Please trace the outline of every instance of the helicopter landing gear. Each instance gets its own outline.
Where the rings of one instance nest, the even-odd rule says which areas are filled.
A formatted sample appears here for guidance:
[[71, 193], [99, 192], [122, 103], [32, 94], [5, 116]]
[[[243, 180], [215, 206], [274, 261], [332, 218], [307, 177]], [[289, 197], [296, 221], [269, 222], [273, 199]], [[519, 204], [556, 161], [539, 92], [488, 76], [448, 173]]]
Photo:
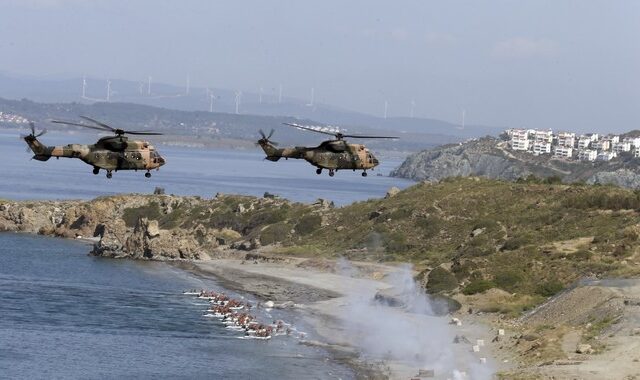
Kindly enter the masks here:
[[364, 178], [365, 177], [368, 175], [366, 171], [362, 171], [364, 172], [361, 174]]
[[99, 170], [101, 170], [97, 167], [94, 167], [92, 173], [93, 171], [94, 176], [95, 175], [99, 174]]
[[333, 177], [335, 173], [333, 169], [329, 169], [329, 176], [332, 177]]
[[109, 179], [113, 178], [112, 177], [112, 173], [111, 171], [107, 171], [106, 177]]
[[322, 169], [321, 168], [317, 168], [319, 169], [316, 169], [316, 174], [320, 175], [322, 173]]
[[146, 178], [150, 178], [151, 177], [151, 173], [149, 172], [147, 172], [144, 174]]

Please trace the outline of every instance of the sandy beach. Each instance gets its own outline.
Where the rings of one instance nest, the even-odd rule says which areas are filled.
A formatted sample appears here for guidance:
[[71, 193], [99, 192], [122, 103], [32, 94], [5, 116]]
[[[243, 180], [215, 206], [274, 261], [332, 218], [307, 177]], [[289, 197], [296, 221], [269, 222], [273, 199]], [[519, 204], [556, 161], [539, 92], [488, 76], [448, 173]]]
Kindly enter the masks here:
[[[328, 349], [338, 360], [346, 362], [355, 368], [361, 378], [411, 379], [416, 378], [451, 379], [490, 379], [498, 367], [493, 354], [492, 340], [498, 333], [474, 317], [457, 317], [461, 323], [456, 324], [449, 315], [434, 316], [428, 299], [417, 292], [407, 267], [364, 263], [335, 262], [324, 260], [320, 263], [304, 259], [291, 259], [277, 261], [222, 259], [181, 263], [182, 268], [202, 276], [214, 276], [227, 288], [251, 294], [264, 301], [273, 301], [276, 307], [286, 307], [300, 313], [319, 335], [319, 340], [302, 340], [302, 344], [316, 345]], [[390, 299], [406, 300], [408, 306], [390, 306], [373, 300], [378, 292], [394, 295]]]

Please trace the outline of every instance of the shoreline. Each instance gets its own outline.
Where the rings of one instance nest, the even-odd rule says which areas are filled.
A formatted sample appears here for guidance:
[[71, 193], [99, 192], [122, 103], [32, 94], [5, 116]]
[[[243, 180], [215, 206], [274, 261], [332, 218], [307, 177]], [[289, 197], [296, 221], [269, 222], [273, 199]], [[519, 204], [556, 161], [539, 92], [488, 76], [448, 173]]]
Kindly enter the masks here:
[[[425, 363], [431, 362], [431, 366], [418, 365], [416, 360], [400, 360], [389, 353], [381, 356], [367, 350], [350, 329], [350, 304], [357, 302], [353, 298], [354, 294], [365, 295], [368, 304], [379, 290], [389, 291], [393, 288], [386, 279], [400, 268], [372, 263], [354, 263], [358, 273], [338, 273], [332, 270], [305, 267], [306, 259], [289, 258], [278, 262], [254, 262], [237, 259], [216, 259], [204, 261], [191, 261], [175, 262], [171, 264], [196, 276], [213, 277], [226, 289], [250, 294], [261, 300], [274, 302], [278, 306], [299, 314], [313, 328], [320, 341], [308, 340], [299, 343], [318, 347], [329, 351], [337, 362], [351, 366], [358, 379], [400, 379], [417, 378], [419, 373], [427, 374], [424, 378], [446, 379], [454, 378], [455, 374], [447, 373], [455, 365], [468, 366], [460, 372], [480, 371], [471, 377], [458, 377], [462, 379], [489, 378], [497, 371], [497, 363], [492, 359], [495, 355], [489, 342], [493, 336], [489, 327], [477, 319], [469, 320], [462, 327], [449, 325], [449, 318], [422, 315], [400, 308], [384, 307], [386, 315], [402, 324], [406, 323], [417, 330], [433, 330], [434, 335], [444, 335], [437, 340], [438, 345], [447, 344], [447, 360], [430, 357], [422, 358]], [[487, 343], [480, 353], [474, 353], [473, 343], [479, 340]], [[465, 342], [456, 343], [460, 336]], [[432, 347], [436, 352], [443, 347]], [[478, 363], [465, 363], [474, 360]], [[446, 365], [438, 362], [446, 361]], [[383, 338], [382, 346], [386, 345]], [[416, 356], [422, 353], [417, 351]]]

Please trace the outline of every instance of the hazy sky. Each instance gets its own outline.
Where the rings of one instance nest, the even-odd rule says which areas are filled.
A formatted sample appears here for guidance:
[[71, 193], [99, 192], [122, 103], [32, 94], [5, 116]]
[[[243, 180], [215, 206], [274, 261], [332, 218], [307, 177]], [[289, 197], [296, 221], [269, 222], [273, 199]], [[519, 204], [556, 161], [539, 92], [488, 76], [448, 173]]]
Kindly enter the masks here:
[[66, 77], [90, 76], [143, 80], [150, 74], [154, 80], [183, 85], [188, 72], [193, 85], [222, 87], [257, 92], [260, 87], [273, 94], [281, 82], [286, 96], [307, 97], [314, 86], [317, 101], [379, 115], [388, 99], [390, 115], [409, 115], [412, 98], [415, 102], [415, 115], [458, 122], [466, 108], [467, 123], [518, 126], [606, 130], [640, 128], [640, 1], [450, 1], [348, 1], [344, 0], [290, 1], [137, 0], [0, 0], [0, 71], [28, 75]]

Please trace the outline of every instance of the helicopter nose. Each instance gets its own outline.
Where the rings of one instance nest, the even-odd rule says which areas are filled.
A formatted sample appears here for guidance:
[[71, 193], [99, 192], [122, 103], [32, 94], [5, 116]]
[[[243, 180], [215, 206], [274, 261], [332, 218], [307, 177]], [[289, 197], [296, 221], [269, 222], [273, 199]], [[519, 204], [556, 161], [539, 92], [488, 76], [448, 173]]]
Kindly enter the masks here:
[[163, 166], [166, 162], [166, 160], [162, 157], [161, 156], [156, 158], [156, 163], [157, 161], [158, 166]]

